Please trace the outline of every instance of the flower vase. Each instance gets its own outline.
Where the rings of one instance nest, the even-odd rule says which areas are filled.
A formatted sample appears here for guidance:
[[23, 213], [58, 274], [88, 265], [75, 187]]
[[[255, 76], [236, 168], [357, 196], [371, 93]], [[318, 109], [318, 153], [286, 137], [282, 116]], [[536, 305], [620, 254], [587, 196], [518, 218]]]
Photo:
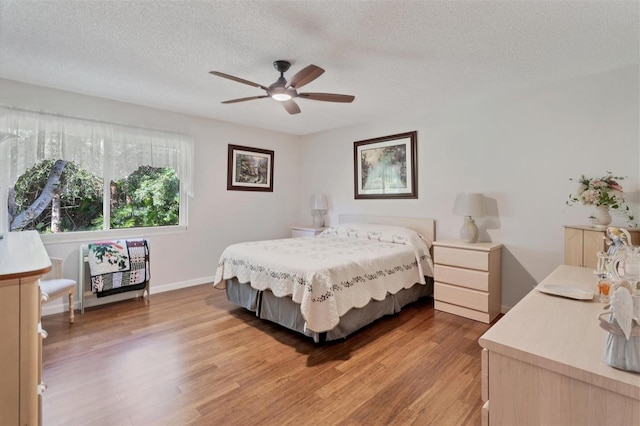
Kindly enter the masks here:
[[599, 229], [603, 229], [607, 227], [612, 221], [609, 211], [608, 207], [604, 205], [600, 205], [595, 207], [592, 213], [592, 217], [594, 217], [594, 227]]

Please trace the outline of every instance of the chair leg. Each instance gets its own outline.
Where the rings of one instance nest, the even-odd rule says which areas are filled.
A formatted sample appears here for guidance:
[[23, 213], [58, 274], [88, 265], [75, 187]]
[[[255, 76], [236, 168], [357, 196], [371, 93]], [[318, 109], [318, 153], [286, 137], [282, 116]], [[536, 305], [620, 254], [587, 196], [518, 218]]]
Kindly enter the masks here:
[[75, 309], [74, 304], [74, 293], [73, 290], [70, 294], [69, 292], [69, 313], [70, 315], [69, 320], [72, 325], [74, 322], [74, 313]]

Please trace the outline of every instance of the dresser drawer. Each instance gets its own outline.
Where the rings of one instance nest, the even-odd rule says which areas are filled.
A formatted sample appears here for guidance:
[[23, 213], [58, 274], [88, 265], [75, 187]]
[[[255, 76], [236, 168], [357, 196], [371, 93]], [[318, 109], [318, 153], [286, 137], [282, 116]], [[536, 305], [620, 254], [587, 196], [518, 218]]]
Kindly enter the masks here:
[[481, 271], [470, 269], [464, 269], [437, 264], [435, 265], [434, 274], [435, 280], [439, 282], [456, 285], [481, 291], [489, 291], [489, 272]]
[[434, 289], [434, 298], [437, 300], [483, 312], [488, 312], [489, 304], [489, 294], [487, 293], [465, 288], [450, 285], [439, 282], [435, 282]]
[[489, 271], [489, 254], [485, 251], [478, 251], [436, 246], [434, 249], [434, 254], [435, 262], [439, 264], [454, 266], [485, 271]]

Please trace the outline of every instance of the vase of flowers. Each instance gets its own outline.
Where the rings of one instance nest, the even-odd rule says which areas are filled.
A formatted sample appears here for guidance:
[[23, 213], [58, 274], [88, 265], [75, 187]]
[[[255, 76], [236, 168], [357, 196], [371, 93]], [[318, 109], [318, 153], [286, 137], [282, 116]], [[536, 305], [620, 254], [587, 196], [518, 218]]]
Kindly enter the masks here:
[[604, 228], [612, 222], [612, 218], [609, 212], [608, 206], [604, 205], [599, 205], [601, 206], [596, 206], [593, 210], [591, 217], [594, 218], [592, 222], [595, 227], [600, 228]]
[[579, 184], [575, 194], [570, 194], [567, 205], [573, 205], [577, 203], [588, 206], [595, 207], [590, 217], [595, 227], [602, 228], [608, 226], [612, 220], [609, 212], [620, 213], [631, 226], [635, 218], [628, 205], [625, 204], [624, 193], [619, 182], [625, 177], [614, 176], [608, 170], [606, 175], [602, 177], [588, 178], [583, 175], [578, 179], [569, 179]]

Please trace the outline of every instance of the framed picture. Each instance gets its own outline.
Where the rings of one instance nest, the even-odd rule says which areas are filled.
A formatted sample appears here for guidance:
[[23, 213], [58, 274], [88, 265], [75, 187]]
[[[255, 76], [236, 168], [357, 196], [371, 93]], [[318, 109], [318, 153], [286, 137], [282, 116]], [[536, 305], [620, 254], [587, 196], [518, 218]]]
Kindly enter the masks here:
[[273, 192], [274, 151], [234, 145], [228, 145], [228, 169], [227, 190], [256, 191]]
[[413, 131], [384, 137], [354, 142], [354, 189], [355, 199], [417, 198], [417, 132]]

